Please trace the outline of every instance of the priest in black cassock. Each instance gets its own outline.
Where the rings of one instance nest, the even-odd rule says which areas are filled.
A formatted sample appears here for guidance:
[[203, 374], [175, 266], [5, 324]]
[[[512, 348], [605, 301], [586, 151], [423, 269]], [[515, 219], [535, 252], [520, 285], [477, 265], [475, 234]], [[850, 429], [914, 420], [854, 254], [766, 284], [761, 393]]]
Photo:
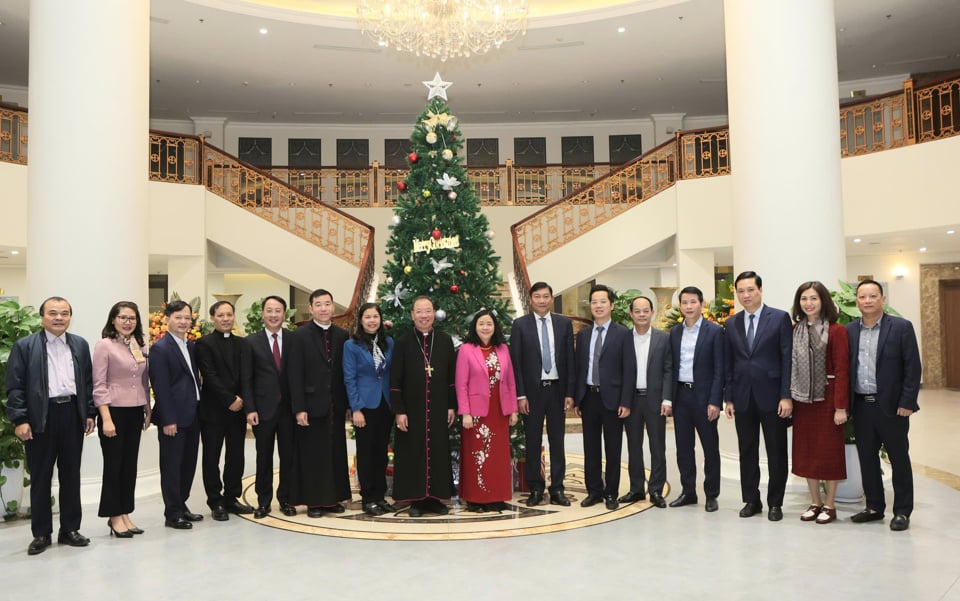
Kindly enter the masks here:
[[342, 368], [342, 349], [350, 335], [331, 321], [335, 310], [331, 293], [319, 288], [309, 298], [312, 320], [292, 333], [287, 366], [291, 407], [296, 420], [294, 474], [290, 495], [292, 504], [308, 506], [308, 517], [321, 517], [325, 512], [342, 513], [346, 508], [339, 502], [351, 498], [346, 448], [345, 419], [349, 419], [347, 398]]
[[448, 429], [455, 419], [457, 403], [454, 386], [456, 357], [451, 336], [433, 329], [435, 312], [431, 299], [422, 296], [414, 299], [411, 315], [416, 328], [396, 339], [391, 370], [391, 404], [396, 416], [397, 429], [395, 433], [393, 498], [398, 501], [411, 501], [409, 516], [418, 517], [424, 513], [446, 514], [448, 510], [443, 501], [454, 495]]

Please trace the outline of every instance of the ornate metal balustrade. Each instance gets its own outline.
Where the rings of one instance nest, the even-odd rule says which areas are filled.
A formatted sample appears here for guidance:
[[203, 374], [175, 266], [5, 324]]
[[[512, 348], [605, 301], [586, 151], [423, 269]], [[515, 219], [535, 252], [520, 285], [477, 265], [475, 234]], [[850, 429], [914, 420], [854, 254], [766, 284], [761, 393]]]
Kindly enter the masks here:
[[907, 111], [909, 96], [902, 92], [895, 92], [843, 105], [840, 110], [840, 125], [841, 153], [843, 157], [860, 155], [903, 146], [909, 143]]
[[26, 109], [3, 103], [0, 103], [0, 161], [26, 165], [28, 150], [28, 118]]
[[149, 178], [154, 181], [193, 184], [202, 184], [201, 153], [203, 146], [203, 140], [199, 137], [169, 132], [151, 131], [150, 138], [149, 171]]

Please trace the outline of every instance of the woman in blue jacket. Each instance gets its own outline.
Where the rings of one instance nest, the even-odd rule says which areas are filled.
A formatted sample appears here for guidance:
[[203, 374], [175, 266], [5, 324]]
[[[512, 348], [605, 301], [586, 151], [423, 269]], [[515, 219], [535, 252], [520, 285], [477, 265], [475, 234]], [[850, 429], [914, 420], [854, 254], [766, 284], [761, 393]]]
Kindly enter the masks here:
[[394, 343], [385, 333], [380, 307], [374, 303], [366, 303], [358, 308], [357, 321], [352, 338], [344, 345], [343, 362], [344, 379], [356, 434], [357, 471], [364, 513], [373, 517], [396, 511], [395, 507], [385, 500], [386, 488], [386, 470], [388, 463], [388, 443], [394, 419], [389, 403], [390, 393], [390, 368]]

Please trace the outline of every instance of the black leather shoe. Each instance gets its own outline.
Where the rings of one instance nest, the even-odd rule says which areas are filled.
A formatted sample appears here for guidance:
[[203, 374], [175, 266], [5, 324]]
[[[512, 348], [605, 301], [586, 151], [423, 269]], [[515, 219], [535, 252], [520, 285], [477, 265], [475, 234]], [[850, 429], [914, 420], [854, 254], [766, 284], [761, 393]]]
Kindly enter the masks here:
[[449, 510], [445, 503], [437, 499], [431, 499], [426, 499], [424, 510], [434, 513], [438, 515], [447, 515], [449, 512]]
[[615, 510], [619, 507], [619, 503], [614, 495], [608, 495], [604, 497], [605, 504], [606, 510]]
[[550, 493], [550, 504], [568, 507], [571, 505], [569, 498], [567, 498], [563, 492], [558, 492], [554, 493]]
[[256, 519], [261, 519], [265, 517], [270, 514], [271, 510], [270, 506], [258, 506], [254, 512], [253, 517]]
[[655, 506], [659, 508], [666, 508], [667, 504], [666, 502], [660, 493], [652, 492], [649, 495], [651, 503]]
[[345, 506], [339, 503], [333, 504], [335, 505], [323, 507], [323, 510], [332, 513], [337, 513], [337, 514], [345, 512]]
[[529, 507], [533, 507], [539, 505], [543, 502], [543, 491], [532, 491], [524, 503]]
[[28, 547], [28, 555], [36, 555], [42, 553], [52, 544], [50, 535], [35, 537]]
[[239, 502], [239, 501], [235, 499], [224, 504], [226, 511], [238, 515], [244, 515], [254, 513], [254, 508], [244, 503]]
[[668, 504], [671, 508], [675, 508], [684, 506], [689, 505], [694, 505], [698, 504], [698, 499], [695, 495], [681, 494], [678, 498]]
[[60, 532], [58, 536], [58, 544], [66, 544], [75, 547], [83, 547], [89, 545], [90, 539], [82, 535], [77, 531], [70, 531], [68, 532]]
[[645, 499], [645, 495], [637, 492], [630, 491], [617, 500], [621, 503], [625, 503], [625, 504], [637, 502]]
[[864, 523], [881, 520], [884, 518], [884, 514], [880, 512], [867, 509], [864, 510], [850, 517], [851, 521], [855, 523]]
[[910, 519], [908, 516], [902, 514], [898, 514], [890, 521], [890, 529], [893, 531], [904, 531], [909, 529]]
[[604, 500], [602, 495], [589, 495], [581, 501], [580, 506], [584, 508], [590, 507], [599, 503]]
[[482, 513], [487, 511], [487, 506], [483, 504], [479, 504], [470, 502], [467, 502], [466, 506], [465, 511], [472, 513]]
[[415, 502], [409, 506], [408, 513], [409, 517], [421, 517], [423, 513], [423, 510], [419, 503]]
[[192, 529], [193, 525], [190, 521], [181, 516], [175, 520], [165, 520], [165, 527], [182, 530]]
[[783, 516], [782, 509], [780, 506], [771, 506], [768, 510], [768, 517], [767, 515], [769, 521], [778, 521], [782, 520]]
[[311, 518], [318, 518], [323, 517], [324, 509], [319, 507], [309, 507], [307, 510], [307, 516]]
[[716, 497], [707, 497], [705, 504], [705, 512], [716, 512], [718, 509], [718, 503]]
[[739, 512], [739, 517], [744, 518], [748, 518], [758, 514], [762, 512], [762, 503], [748, 502], [743, 507]]
[[363, 510], [366, 515], [373, 517], [378, 517], [384, 514], [384, 510], [375, 502], [369, 502], [364, 504], [363, 505]]
[[212, 508], [212, 516], [213, 520], [218, 521], [227, 521], [229, 518], [229, 514], [224, 506], [218, 505]]
[[382, 500], [377, 501], [378, 506], [386, 513], [394, 513], [398, 510], [394, 505], [388, 502], [384, 499], [380, 499]]
[[297, 510], [294, 506], [287, 503], [281, 503], [280, 509], [283, 514], [288, 517], [292, 517], [297, 515]]
[[182, 516], [182, 518], [190, 522], [196, 522], [201, 521], [204, 519], [202, 515], [186, 511]]

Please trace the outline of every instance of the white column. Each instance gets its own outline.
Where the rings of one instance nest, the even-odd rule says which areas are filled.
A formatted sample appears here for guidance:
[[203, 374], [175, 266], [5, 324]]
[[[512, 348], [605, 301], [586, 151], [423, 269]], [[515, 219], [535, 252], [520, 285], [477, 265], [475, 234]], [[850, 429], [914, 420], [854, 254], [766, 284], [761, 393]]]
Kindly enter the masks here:
[[670, 140], [674, 139], [676, 131], [683, 129], [683, 120], [686, 113], [669, 113], [667, 114], [650, 114], [654, 125], [655, 135], [654, 145], [648, 148], [652, 148]]
[[27, 275], [29, 295], [24, 300], [36, 305], [52, 294], [67, 298], [75, 309], [71, 331], [88, 339], [92, 346], [99, 337], [111, 305], [118, 300], [133, 300], [146, 312], [148, 260], [147, 237], [148, 192], [147, 167], [149, 115], [149, 1], [143, 0], [104, 2], [100, 0], [32, 0], [30, 4], [29, 93], [30, 127], [30, 163], [28, 173]]
[[840, 164], [836, 38], [833, 0], [724, 0], [730, 138], [734, 208], [733, 242], [735, 271], [754, 270], [764, 278], [764, 302], [788, 310], [798, 284], [816, 278], [832, 289], [845, 274]]
[[677, 279], [676, 283], [677, 293], [685, 287], [690, 286], [696, 286], [703, 292], [704, 304], [708, 303], [716, 297], [715, 286], [715, 253], [711, 250], [685, 250], [677, 248]]
[[191, 117], [194, 127], [194, 134], [204, 136], [205, 141], [221, 149], [225, 149], [225, 128], [227, 119], [223, 117]]

